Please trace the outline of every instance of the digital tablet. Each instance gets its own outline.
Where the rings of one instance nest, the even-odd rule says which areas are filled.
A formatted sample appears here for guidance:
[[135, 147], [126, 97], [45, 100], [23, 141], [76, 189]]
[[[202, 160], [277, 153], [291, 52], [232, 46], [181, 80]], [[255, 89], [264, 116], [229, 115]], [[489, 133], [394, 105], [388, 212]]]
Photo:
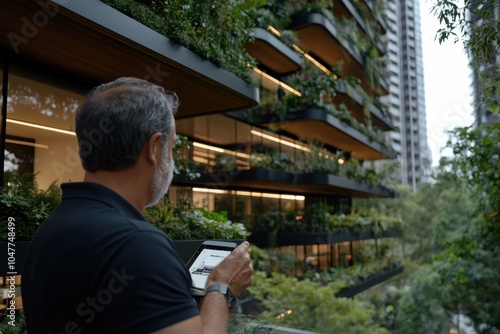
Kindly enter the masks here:
[[190, 273], [193, 282], [192, 291], [195, 294], [203, 293], [208, 277], [214, 268], [227, 256], [236, 248], [237, 244], [233, 242], [228, 242], [207, 240], [203, 242], [190, 259], [187, 264], [187, 267]]

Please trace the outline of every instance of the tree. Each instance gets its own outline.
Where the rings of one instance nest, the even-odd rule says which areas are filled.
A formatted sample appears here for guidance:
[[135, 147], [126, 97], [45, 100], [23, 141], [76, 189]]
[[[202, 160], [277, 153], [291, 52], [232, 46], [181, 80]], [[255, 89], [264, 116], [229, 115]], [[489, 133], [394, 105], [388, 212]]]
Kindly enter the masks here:
[[[449, 329], [452, 315], [463, 314], [471, 320], [478, 333], [495, 333], [500, 327], [500, 252], [498, 240], [500, 236], [500, 162], [500, 124], [495, 124], [490, 127], [482, 129], [460, 128], [454, 130], [448, 144], [454, 155], [448, 158], [442, 158], [436, 177], [436, 184], [427, 186], [435, 191], [434, 195], [422, 188], [435, 203], [429, 206], [433, 211], [433, 217], [430, 225], [434, 233], [429, 236], [437, 242], [431, 247], [432, 261], [419, 267], [411, 277], [408, 290], [401, 296], [396, 322], [397, 333], [445, 333]], [[454, 323], [459, 328], [461, 324]]]
[[500, 1], [496, 0], [435, 0], [431, 10], [438, 19], [441, 25], [436, 37], [441, 44], [453, 37], [455, 42], [462, 40], [465, 48], [473, 62], [471, 65], [477, 68], [481, 65], [482, 68], [479, 74], [482, 86], [482, 101], [476, 101], [476, 103], [485, 105], [493, 112], [498, 113], [500, 109], [500, 105], [497, 98], [497, 88], [500, 83], [500, 66], [496, 60], [496, 56], [500, 42], [500, 23], [498, 13], [500, 5]]
[[254, 279], [254, 283], [249, 289], [253, 296], [263, 303], [266, 311], [260, 315], [261, 319], [281, 326], [301, 328], [322, 333], [370, 334], [389, 334], [388, 330], [382, 327], [374, 321], [375, 308], [367, 302], [357, 298], [337, 298], [335, 295], [341, 287], [335, 283], [323, 286], [308, 279], [300, 280], [294, 277], [288, 277], [282, 274], [274, 273], [268, 279], [263, 272], [256, 272]]

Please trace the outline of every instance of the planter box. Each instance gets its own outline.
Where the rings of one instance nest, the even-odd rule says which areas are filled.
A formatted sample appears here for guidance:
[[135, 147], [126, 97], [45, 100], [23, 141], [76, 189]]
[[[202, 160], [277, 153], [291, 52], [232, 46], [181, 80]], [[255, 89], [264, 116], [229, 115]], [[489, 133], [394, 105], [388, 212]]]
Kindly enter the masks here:
[[227, 115], [244, 122], [270, 127], [274, 127], [286, 133], [290, 133], [307, 141], [311, 142], [320, 137], [324, 143], [345, 151], [352, 153], [352, 157], [364, 160], [391, 159], [396, 157], [396, 152], [392, 149], [383, 146], [379, 143], [373, 140], [363, 133], [332, 115], [325, 110], [313, 107], [310, 107], [283, 115], [281, 119], [276, 114], [258, 115], [251, 114], [240, 111], [231, 112]]
[[247, 170], [223, 171], [212, 173], [201, 173], [200, 177], [194, 180], [188, 179], [184, 171], [174, 177], [173, 182], [174, 185], [180, 185], [221, 188], [221, 184], [235, 188], [242, 188], [275, 191], [289, 191], [293, 193], [335, 195], [357, 197], [370, 197], [374, 196], [385, 197], [394, 197], [395, 193], [392, 189], [388, 189], [357, 182], [347, 178], [325, 173], [308, 173], [294, 174], [286, 172], [282, 170], [258, 167]]
[[394, 237], [403, 237], [403, 230], [394, 228], [377, 234], [372, 231], [365, 231], [355, 232], [351, 231], [341, 232], [279, 232], [275, 235], [268, 232], [259, 232], [253, 233], [249, 238], [250, 242], [251, 242], [262, 248], [269, 247], [276, 247], [292, 245], [305, 245], [328, 244], [334, 244], [344, 242], [375, 239]]
[[340, 291], [336, 294], [336, 297], [344, 297], [349, 298], [378, 284], [389, 279], [390, 278], [403, 272], [404, 267], [400, 265], [390, 269], [379, 273], [364, 280], [358, 284], [354, 286], [344, 289]]

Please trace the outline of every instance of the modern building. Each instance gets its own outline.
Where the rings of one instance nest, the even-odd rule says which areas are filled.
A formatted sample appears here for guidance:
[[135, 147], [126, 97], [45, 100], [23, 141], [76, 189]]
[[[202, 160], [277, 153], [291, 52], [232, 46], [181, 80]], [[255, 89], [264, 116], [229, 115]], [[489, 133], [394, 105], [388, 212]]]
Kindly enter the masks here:
[[[254, 231], [251, 241], [263, 247], [271, 247], [295, 258], [293, 273], [300, 277], [306, 269], [325, 270], [333, 266], [350, 266], [357, 262], [366, 244], [401, 236], [401, 229], [391, 225], [381, 216], [351, 215], [353, 197], [394, 197], [394, 192], [374, 170], [365, 167], [366, 162], [396, 158], [395, 152], [385, 140], [393, 127], [380, 97], [392, 92], [380, 58], [388, 52], [383, 36], [389, 30], [377, 2], [342, 0], [327, 8], [290, 8], [290, 20], [284, 25], [256, 24], [252, 41], [245, 48], [259, 64], [252, 70], [259, 87], [252, 85], [99, 0], [75, 0], [65, 3], [4, 0], [0, 23], [0, 72], [2, 76], [1, 173], [35, 172], [38, 183], [43, 189], [54, 183], [82, 180], [83, 171], [78, 158], [74, 124], [74, 111], [86, 92], [95, 85], [122, 76], [143, 77], [176, 92], [182, 102], [176, 117], [177, 133], [186, 137], [192, 149], [181, 152], [177, 158], [188, 162], [200, 175], [193, 179], [184, 171], [175, 177], [168, 197], [173, 201], [187, 194], [195, 204], [210, 210], [226, 210], [231, 220], [241, 222]], [[381, 271], [372, 281], [343, 292], [342, 296], [350, 296], [401, 272], [403, 267], [396, 265]], [[408, 62], [402, 62], [401, 66], [412, 70], [411, 60], [416, 61], [421, 56], [408, 45]], [[285, 42], [281, 35], [293, 30], [298, 38], [296, 42]], [[417, 91], [407, 89], [411, 103], [421, 101]], [[412, 117], [421, 122], [420, 109], [412, 106]], [[419, 148], [421, 132], [415, 131], [413, 148]], [[349, 215], [349, 224], [328, 218]], [[412, 171], [421, 172], [420, 162], [415, 160]], [[88, 141], [99, 141], [99, 135], [89, 134]], [[417, 84], [421, 77], [416, 71], [412, 78]], [[407, 120], [401, 119], [402, 129]]]
[[393, 147], [398, 153], [401, 166], [401, 183], [409, 186], [416, 190], [420, 182], [429, 182], [431, 170], [431, 154], [427, 140], [427, 132], [422, 53], [422, 45], [420, 27], [420, 13], [419, 2], [411, 0], [399, 1], [387, 1], [387, 20], [390, 28], [387, 33], [388, 47], [388, 67], [390, 75], [390, 92], [385, 101], [389, 106], [396, 130], [391, 133]]
[[[484, 85], [487, 80], [484, 80], [484, 77], [489, 78], [493, 77], [494, 73], [497, 72], [497, 67], [499, 63], [499, 58], [497, 54], [492, 54], [488, 62], [483, 62], [476, 66], [471, 67], [473, 95], [473, 105], [474, 123], [476, 127], [495, 123], [500, 121], [500, 116], [492, 112], [488, 106], [489, 103], [492, 99], [497, 100], [498, 93], [494, 90], [492, 91], [491, 96], [484, 96]], [[484, 12], [488, 12], [490, 16], [489, 19], [498, 20], [500, 13], [494, 9], [494, 5], [488, 6], [487, 2], [483, 2], [486, 4], [474, 14], [468, 12], [471, 22], [481, 22]], [[478, 60], [471, 56], [470, 63], [475, 65], [478, 61]], [[477, 6], [478, 1], [472, 1], [471, 6]], [[475, 33], [474, 27], [471, 27], [471, 34]]]

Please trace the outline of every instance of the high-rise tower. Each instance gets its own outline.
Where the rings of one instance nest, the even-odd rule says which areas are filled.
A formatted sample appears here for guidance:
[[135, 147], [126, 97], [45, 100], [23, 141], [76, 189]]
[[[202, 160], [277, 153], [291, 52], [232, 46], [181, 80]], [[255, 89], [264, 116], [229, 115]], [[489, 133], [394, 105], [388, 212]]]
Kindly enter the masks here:
[[420, 10], [418, 1], [410, 0], [397, 1], [389, 0], [387, 6], [388, 27], [392, 27], [387, 34], [389, 50], [388, 55], [390, 78], [390, 93], [386, 98], [389, 105], [396, 129], [391, 135], [393, 147], [398, 153], [401, 165], [401, 180], [403, 184], [411, 186], [415, 191], [420, 183], [429, 181], [431, 165], [431, 154], [427, 141], [427, 127], [426, 123], [421, 33], [420, 28]]

